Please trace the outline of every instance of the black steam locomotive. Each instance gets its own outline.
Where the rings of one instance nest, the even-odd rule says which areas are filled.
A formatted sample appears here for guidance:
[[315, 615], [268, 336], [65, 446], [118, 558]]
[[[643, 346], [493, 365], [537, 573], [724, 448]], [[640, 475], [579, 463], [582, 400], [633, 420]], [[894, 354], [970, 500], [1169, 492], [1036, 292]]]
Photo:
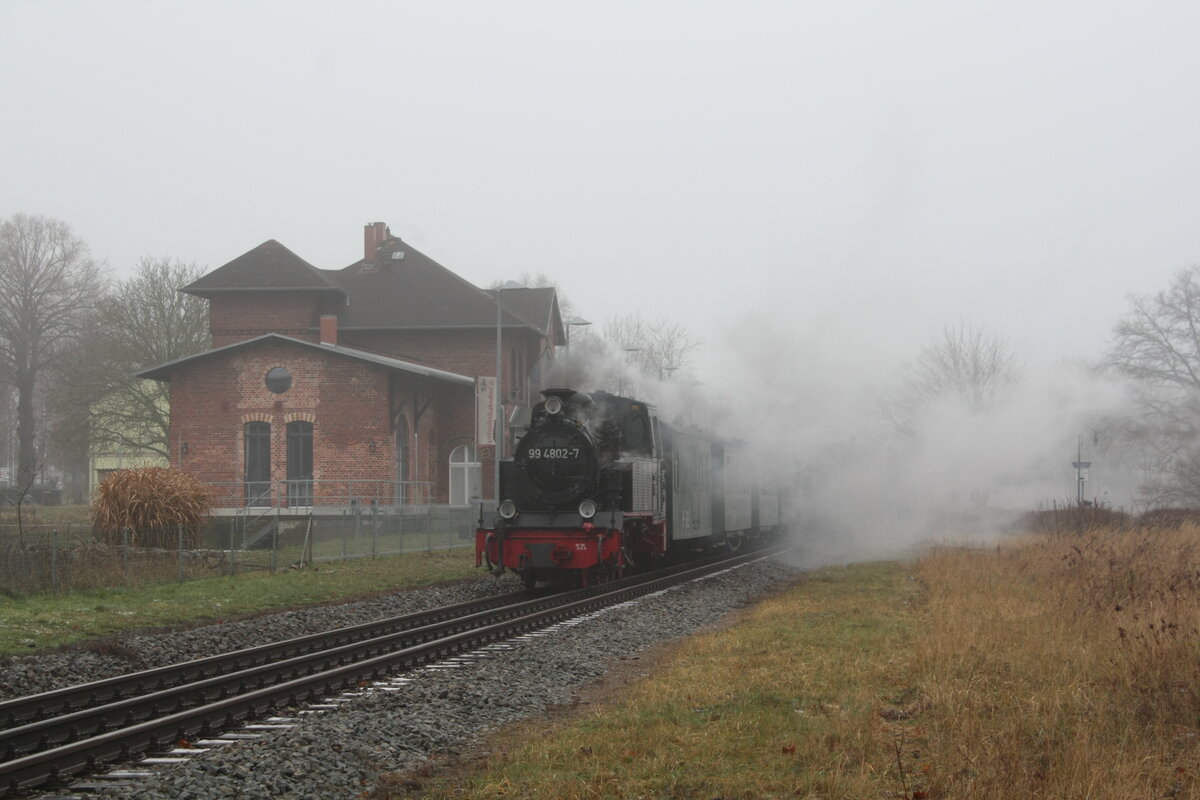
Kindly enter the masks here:
[[679, 552], [724, 547], [737, 550], [747, 539], [773, 537], [782, 527], [779, 486], [754, 474], [740, 445], [696, 430], [666, 424], [643, 402], [603, 392], [587, 394], [567, 389], [550, 389], [533, 411], [529, 429], [519, 442], [514, 457], [500, 462], [500, 501], [491, 526], [477, 530], [477, 562], [498, 574], [509, 568], [521, 575], [527, 584], [586, 584], [620, 577], [629, 568], [649, 566]]

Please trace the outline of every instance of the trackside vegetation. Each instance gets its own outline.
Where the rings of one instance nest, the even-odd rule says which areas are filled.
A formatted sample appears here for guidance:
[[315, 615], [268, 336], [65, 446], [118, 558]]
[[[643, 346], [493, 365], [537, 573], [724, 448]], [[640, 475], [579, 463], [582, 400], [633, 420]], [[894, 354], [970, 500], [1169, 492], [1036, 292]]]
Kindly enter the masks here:
[[819, 570], [787, 592], [750, 609], [736, 626], [693, 637], [677, 647], [653, 672], [603, 704], [552, 726], [526, 726], [516, 742], [498, 735], [485, 762], [427, 774], [384, 777], [376, 798], [845, 798], [1179, 798], [1200, 797], [1200, 528], [1186, 523], [1171, 529], [1097, 529], [1010, 539], [991, 547], [938, 547], [911, 564], [868, 564]]
[[0, 655], [22, 654], [145, 628], [193, 624], [294, 607], [350, 599], [368, 594], [481, 576], [468, 549], [409, 553], [402, 556], [344, 561], [274, 574], [257, 572], [195, 580], [187, 583], [85, 590], [57, 595], [10, 598], [0, 600]]
[[[443, 778], [418, 779], [425, 797], [484, 798], [792, 797], [796, 796], [865, 797], [881, 782], [876, 769], [891, 770], [886, 759], [876, 764], [874, 754], [885, 743], [878, 713], [881, 701], [892, 708], [912, 697], [913, 642], [918, 630], [920, 591], [909, 570], [893, 563], [820, 570], [791, 592], [759, 604], [734, 628], [691, 637], [675, 650], [652, 676], [627, 688], [614, 703], [505, 748], [482, 769]], [[410, 775], [384, 781], [379, 797], [400, 797], [415, 783]]]

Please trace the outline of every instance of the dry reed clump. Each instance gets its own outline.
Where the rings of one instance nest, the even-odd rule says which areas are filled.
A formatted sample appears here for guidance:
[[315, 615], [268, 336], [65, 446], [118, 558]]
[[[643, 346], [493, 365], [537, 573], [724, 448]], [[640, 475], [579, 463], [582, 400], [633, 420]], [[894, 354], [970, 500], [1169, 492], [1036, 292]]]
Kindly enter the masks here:
[[918, 661], [927, 704], [921, 717], [936, 775], [929, 796], [1168, 797], [1200, 796], [1200, 594], [1200, 527], [1186, 522], [1173, 530], [1092, 530], [1073, 536], [1033, 536], [991, 551], [943, 549], [932, 553], [919, 564], [919, 575], [926, 587], [931, 624], [918, 644]]
[[92, 519], [98, 538], [109, 543], [120, 543], [122, 529], [130, 530], [133, 537], [131, 544], [144, 547], [176, 547], [178, 526], [183, 528], [186, 547], [194, 546], [198, 528], [209, 517], [215, 498], [214, 490], [190, 474], [175, 469], [159, 467], [145, 467], [114, 472], [98, 485], [91, 507]]

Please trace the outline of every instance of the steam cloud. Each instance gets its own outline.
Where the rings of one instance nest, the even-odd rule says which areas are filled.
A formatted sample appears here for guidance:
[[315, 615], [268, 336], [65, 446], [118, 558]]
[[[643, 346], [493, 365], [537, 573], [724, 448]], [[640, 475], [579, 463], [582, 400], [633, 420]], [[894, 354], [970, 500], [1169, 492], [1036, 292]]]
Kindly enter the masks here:
[[929, 404], [916, 421], [917, 436], [900, 436], [884, 416], [881, 402], [903, 377], [903, 359], [865, 348], [850, 356], [851, 338], [831, 335], [828, 330], [805, 332], [761, 318], [734, 320], [720, 341], [707, 347], [703, 382], [682, 374], [662, 380], [644, 374], [621, 354], [594, 343], [576, 349], [543, 377], [544, 388], [566, 386], [583, 391], [605, 389], [654, 402], [662, 419], [678, 424], [690, 424], [745, 441], [756, 463], [781, 477], [794, 525], [808, 545], [811, 564], [903, 557], [920, 544], [944, 539], [985, 541], [1009, 531], [1022, 512], [1075, 499], [1074, 461], [1082, 437], [1084, 460], [1094, 461], [1086, 496], [1118, 506], [1132, 505], [1137, 477], [1115, 461], [1115, 454], [1093, 440], [1099, 420], [1124, 408], [1128, 395], [1121, 383], [1098, 374], [1082, 362], [1029, 366], [1001, 403], [981, 413], [952, 398]]

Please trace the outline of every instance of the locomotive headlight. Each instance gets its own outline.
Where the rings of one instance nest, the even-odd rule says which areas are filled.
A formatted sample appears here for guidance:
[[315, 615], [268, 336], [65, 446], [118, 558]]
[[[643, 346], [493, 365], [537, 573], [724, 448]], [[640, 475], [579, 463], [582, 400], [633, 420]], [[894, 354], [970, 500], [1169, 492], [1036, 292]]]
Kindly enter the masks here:
[[557, 396], [550, 396], [545, 401], [544, 406], [545, 410], [548, 414], [555, 415], [561, 412], [563, 405], [562, 399]]
[[590, 499], [586, 499], [580, 503], [578, 510], [581, 517], [585, 519], [590, 519], [594, 517], [597, 511], [596, 503]]
[[515, 518], [517, 514], [517, 509], [515, 503], [510, 500], [505, 500], [499, 505], [498, 512], [501, 518], [508, 520]]

